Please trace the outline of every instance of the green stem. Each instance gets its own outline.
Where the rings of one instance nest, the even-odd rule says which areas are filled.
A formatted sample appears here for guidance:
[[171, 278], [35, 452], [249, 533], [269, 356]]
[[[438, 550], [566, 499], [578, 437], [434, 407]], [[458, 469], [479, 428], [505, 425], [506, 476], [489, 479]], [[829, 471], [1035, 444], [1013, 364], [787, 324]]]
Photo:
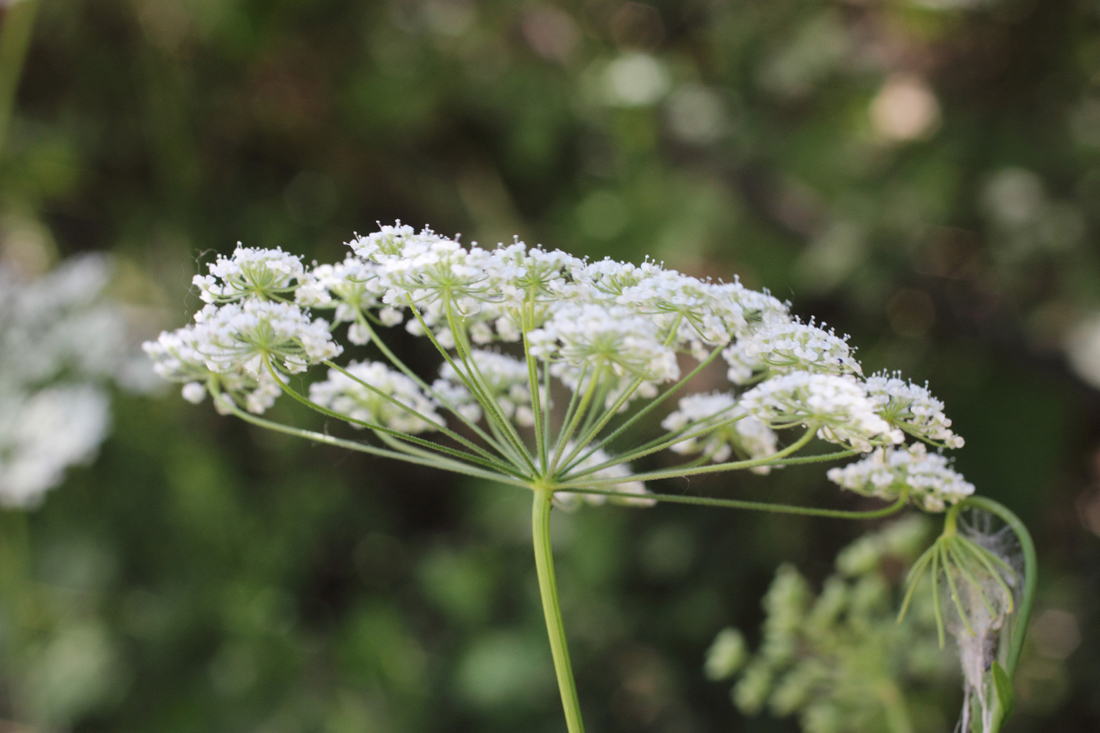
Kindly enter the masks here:
[[905, 507], [908, 498], [903, 496], [893, 503], [880, 509], [865, 511], [848, 511], [728, 499], [668, 494], [627, 494], [620, 491], [584, 488], [561, 489], [576, 494], [584, 494], [623, 498], [652, 500], [660, 502], [675, 503], [723, 508], [754, 510], [775, 513], [836, 518], [865, 520], [883, 517], [896, 513]]
[[[818, 428], [814, 424], [795, 442], [783, 449], [769, 456], [756, 459], [730, 462], [694, 468], [676, 468], [633, 475], [630, 481], [649, 481], [670, 478], [675, 478], [737, 470], [768, 465], [783, 465], [781, 461], [807, 444], [814, 436]], [[578, 479], [615, 464], [615, 460], [604, 464], [589, 468], [567, 477], [555, 486], [562, 489], [576, 487], [611, 485], [624, 482], [622, 478], [610, 478]], [[806, 458], [813, 460], [825, 460], [842, 454], [831, 454], [826, 457], [811, 456]], [[793, 464], [799, 462], [798, 459], [790, 459], [787, 463]]]
[[534, 493], [532, 516], [533, 541], [539, 587], [557, 679], [569, 733], [584, 733], [584, 728], [565, 633], [554, 572], [549, 525], [554, 490], [538, 489]]
[[522, 481], [440, 456], [433, 459], [422, 458], [396, 451], [379, 448], [358, 442], [334, 437], [329, 435], [296, 428], [262, 418], [244, 411], [224, 394], [212, 392], [214, 399], [230, 413], [247, 422], [281, 433], [310, 440], [314, 442], [419, 465], [427, 466], [522, 488], [530, 488], [528, 483]]
[[[365, 427], [377, 433], [387, 434], [395, 438], [432, 450], [459, 460], [465, 460], [504, 473], [514, 473], [511, 469], [497, 462], [483, 459], [476, 455], [462, 452], [421, 438], [333, 411], [313, 402], [286, 384], [272, 366], [269, 360], [264, 359], [268, 371], [284, 393], [300, 403], [323, 415]], [[413, 413], [429, 424], [430, 420]]]
[[1037, 576], [1037, 559], [1034, 544], [1029, 531], [1017, 515], [1000, 503], [985, 497], [969, 497], [959, 504], [982, 509], [995, 515], [1012, 528], [1020, 544], [1024, 560], [1024, 577], [1018, 614], [1013, 626], [1005, 670], [1011, 680], [1013, 676], [1021, 653], [1036, 592]]
[[[503, 449], [473, 421], [464, 416], [460, 409], [445, 399], [398, 358], [379, 337], [361, 309], [356, 312], [358, 322], [368, 331], [371, 341], [396, 368], [412, 380], [447, 409], [458, 419], [502, 455], [504, 455]], [[449, 363], [450, 357], [438, 342], [419, 316], [414, 307], [412, 310], [432, 343]]]

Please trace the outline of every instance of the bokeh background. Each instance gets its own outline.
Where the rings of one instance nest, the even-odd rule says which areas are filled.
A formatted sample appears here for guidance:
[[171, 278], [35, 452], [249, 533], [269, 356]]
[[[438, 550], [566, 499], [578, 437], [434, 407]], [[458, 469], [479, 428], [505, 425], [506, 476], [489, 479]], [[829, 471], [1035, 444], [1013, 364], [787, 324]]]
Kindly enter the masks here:
[[[983, 493], [1009, 505], [1029, 523], [1039, 547], [1042, 576], [1029, 646], [1019, 671], [1016, 731], [1100, 731], [1100, 91], [1100, 4], [1093, 0], [679, 0], [675, 2], [406, 0], [24, 0], [38, 11], [0, 162], [0, 244], [5, 260], [34, 273], [76, 253], [108, 252], [114, 261], [113, 295], [129, 309], [135, 341], [184, 324], [199, 304], [190, 277], [240, 241], [334, 261], [352, 234], [397, 220], [488, 244], [519, 238], [591, 257], [654, 258], [680, 270], [761, 286], [853, 337], [866, 370], [900, 369], [942, 398], [966, 443], [955, 464]], [[93, 464], [74, 470], [27, 520], [37, 601], [32, 652], [5, 665], [8, 715], [16, 690], [37, 731], [560, 731], [562, 724], [529, 548], [529, 498], [518, 491], [341, 453], [259, 431], [166, 391], [159, 395], [115, 394], [113, 430]], [[668, 507], [586, 509], [557, 524], [558, 570], [582, 699], [592, 731], [795, 731], [793, 720], [742, 717], [729, 702], [729, 687], [703, 678], [703, 655], [718, 629], [735, 624], [751, 636], [763, 617], [759, 602], [780, 563], [790, 560], [814, 583], [830, 572], [835, 552], [868, 528], [862, 524]], [[770, 477], [700, 479], [697, 490], [824, 505], [839, 501], [819, 470], [788, 470]], [[942, 720], [951, 721], [961, 696], [947, 687]], [[280, 417], [321, 424], [283, 404]]]

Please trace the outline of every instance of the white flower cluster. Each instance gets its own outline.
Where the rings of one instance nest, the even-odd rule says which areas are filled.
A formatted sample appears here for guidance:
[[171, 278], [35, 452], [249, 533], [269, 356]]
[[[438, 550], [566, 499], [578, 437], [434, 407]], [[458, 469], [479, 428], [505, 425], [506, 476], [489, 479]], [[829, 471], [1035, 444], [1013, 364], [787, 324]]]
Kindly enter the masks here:
[[927, 452], [924, 444], [918, 443], [902, 448], [880, 448], [861, 461], [845, 466], [830, 469], [827, 474], [829, 479], [843, 488], [863, 494], [888, 499], [895, 499], [904, 492], [909, 498], [927, 511], [943, 512], [948, 504], [954, 504], [974, 493], [975, 487], [950, 467], [948, 459], [939, 454]]
[[902, 443], [904, 438], [901, 431], [893, 427], [878, 414], [863, 385], [853, 378], [800, 371], [770, 379], [754, 387], [743, 395], [741, 402], [743, 408], [773, 429], [779, 429], [797, 426], [818, 426], [818, 437], [866, 452], [876, 445]]
[[950, 429], [952, 423], [943, 412], [944, 404], [932, 396], [926, 386], [922, 387], [901, 379], [899, 375], [876, 374], [867, 380], [867, 391], [879, 414], [892, 425], [921, 440], [949, 448], [961, 448], [965, 441]]
[[208, 305], [196, 313], [193, 324], [173, 332], [163, 332], [156, 342], [148, 342], [142, 346], [153, 360], [156, 373], [169, 380], [185, 382], [183, 396], [191, 402], [200, 402], [206, 389], [224, 392], [254, 413], [261, 413], [273, 404], [280, 391], [281, 373], [300, 373], [311, 365], [339, 355], [343, 348], [333, 341], [327, 321], [310, 317], [309, 312], [283, 298], [305, 279], [299, 258], [277, 251], [238, 247], [231, 258], [220, 257], [210, 267], [211, 275], [194, 279]]
[[[777, 436], [765, 423], [745, 411], [732, 393], [691, 394], [680, 400], [676, 411], [667, 416], [660, 426], [671, 433], [679, 433], [689, 436], [671, 447], [673, 451], [682, 454], [702, 453], [714, 462], [724, 462], [734, 454], [743, 459], [761, 459], [777, 452]], [[768, 474], [772, 467], [764, 465], [753, 468], [755, 473]]]
[[111, 272], [107, 260], [93, 255], [69, 259], [52, 272], [32, 280], [0, 262], [0, 507], [34, 507], [48, 490], [61, 483], [68, 467], [91, 460], [110, 429], [108, 385], [113, 379], [126, 386], [130, 371], [127, 325], [123, 312], [103, 295]]
[[201, 298], [208, 303], [222, 303], [238, 301], [252, 297], [275, 298], [294, 290], [293, 283], [302, 278], [303, 268], [299, 257], [285, 253], [277, 248], [273, 250], [246, 248], [239, 244], [230, 259], [219, 255], [214, 263], [208, 265], [210, 274], [206, 276], [196, 275], [192, 283], [199, 289]]
[[774, 321], [758, 329], [723, 352], [723, 356], [729, 365], [728, 378], [735, 384], [744, 384], [761, 372], [773, 375], [781, 375], [804, 371], [822, 374], [861, 374], [861, 367], [852, 356], [846, 337], [837, 337], [834, 332], [815, 326], [812, 319], [808, 325], [795, 321], [785, 323]]
[[[765, 460], [779, 452], [779, 431], [803, 426], [825, 440], [862, 452], [902, 444], [907, 436], [941, 447], [962, 446], [939, 402], [924, 388], [884, 374], [865, 379], [846, 339], [812, 321], [800, 322], [774, 297], [741, 286], [687, 276], [649, 260], [636, 265], [607, 259], [592, 262], [518, 242], [487, 250], [398, 223], [352, 241], [344, 262], [303, 267], [299, 259], [283, 252], [238, 248], [231, 257], [219, 257], [207, 276], [195, 279], [207, 304], [193, 324], [146, 346], [162, 376], [186, 383], [185, 397], [198, 400], [208, 389], [227, 394], [252, 412], [263, 412], [286, 386], [286, 376], [337, 356], [343, 349], [332, 336], [345, 328], [349, 343], [379, 349], [397, 371], [374, 361], [348, 367], [354, 378], [334, 372], [310, 392], [315, 402], [357, 420], [409, 433], [439, 428], [452, 440], [463, 441], [445, 427], [444, 415], [454, 415], [520, 474], [558, 471], [558, 481], [583, 468], [562, 459], [561, 441], [593, 440], [638, 398], [651, 399], [683, 378], [684, 365], [724, 357], [732, 391], [687, 395], [664, 421], [664, 447], [699, 461], [728, 462], [731, 458]], [[445, 357], [438, 379], [428, 386], [379, 342], [377, 329], [402, 324], [409, 333], [428, 337]], [[548, 408], [551, 378], [574, 394], [564, 415]], [[545, 419], [561, 420], [563, 429], [555, 438]], [[529, 447], [532, 436], [557, 444]], [[333, 315], [327, 321], [312, 314], [323, 310]]]

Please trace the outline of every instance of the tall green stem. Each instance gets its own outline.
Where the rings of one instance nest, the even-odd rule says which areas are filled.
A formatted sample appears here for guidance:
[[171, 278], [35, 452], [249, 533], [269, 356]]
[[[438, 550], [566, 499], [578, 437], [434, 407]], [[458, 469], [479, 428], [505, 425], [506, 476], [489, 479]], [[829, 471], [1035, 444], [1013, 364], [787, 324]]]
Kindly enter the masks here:
[[569, 733], [584, 733], [584, 728], [565, 633], [554, 572], [549, 526], [553, 494], [553, 490], [535, 489], [532, 514], [533, 541], [539, 586], [557, 679]]

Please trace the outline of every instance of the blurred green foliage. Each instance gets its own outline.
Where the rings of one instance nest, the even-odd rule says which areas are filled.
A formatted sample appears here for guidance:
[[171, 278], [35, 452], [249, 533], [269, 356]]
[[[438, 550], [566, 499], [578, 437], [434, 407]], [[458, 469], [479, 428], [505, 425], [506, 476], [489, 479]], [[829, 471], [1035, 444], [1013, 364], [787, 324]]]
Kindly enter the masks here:
[[[1037, 536], [1043, 573], [1032, 644], [1019, 669], [1017, 731], [1100, 729], [1100, 460], [1100, 398], [1068, 369], [1060, 349], [1071, 325], [1100, 306], [1100, 91], [1100, 6], [1087, 0], [580, 1], [334, 0], [36, 0], [40, 7], [0, 168], [0, 247], [30, 270], [79, 251], [112, 251], [118, 264], [117, 290], [147, 335], [182, 324], [197, 304], [189, 280], [213, 251], [229, 252], [236, 241], [333, 260], [350, 234], [396, 218], [489, 243], [518, 236], [583, 255], [665, 259], [680, 270], [761, 285], [854, 336], [866, 369], [901, 366], [911, 378], [928, 379], [968, 443], [956, 464], [980, 490], [1020, 512]], [[77, 471], [27, 520], [34, 624], [23, 655], [9, 657], [4, 709], [50, 731], [559, 731], [560, 712], [530, 558], [526, 495], [292, 442], [184, 403], [173, 394], [164, 400], [118, 396], [114, 432], [96, 465]], [[703, 679], [703, 653], [721, 627], [758, 628], [761, 598], [780, 562], [794, 562], [815, 589], [831, 569], [833, 554], [866, 528], [844, 523], [664, 507], [640, 512], [606, 507], [554, 519], [561, 591], [586, 716], [593, 731], [792, 730], [790, 721], [740, 718], [723, 687]], [[789, 469], [768, 479], [697, 480], [700, 491], [833, 504], [840, 500], [816, 470]], [[958, 700], [946, 691], [942, 716], [950, 720]]]

